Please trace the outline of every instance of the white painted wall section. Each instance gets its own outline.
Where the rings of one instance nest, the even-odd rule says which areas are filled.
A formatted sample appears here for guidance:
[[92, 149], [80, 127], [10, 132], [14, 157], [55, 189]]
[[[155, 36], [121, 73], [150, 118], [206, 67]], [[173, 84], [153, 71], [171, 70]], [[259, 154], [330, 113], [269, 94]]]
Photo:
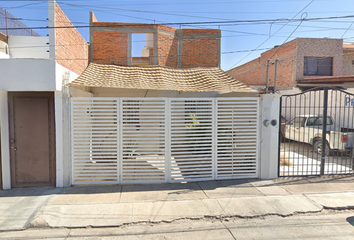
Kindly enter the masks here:
[[63, 85], [69, 83], [77, 78], [78, 78], [79, 75], [68, 69], [57, 63], [55, 63], [55, 84], [56, 84], [55, 88], [57, 91], [61, 91]]
[[9, 36], [8, 39], [8, 45], [9, 51], [11, 58], [20, 58], [41, 59], [49, 59], [49, 37], [22, 36]]
[[63, 173], [63, 120], [62, 115], [63, 117], [63, 112], [62, 93], [59, 91], [55, 91], [54, 98], [55, 96], [55, 118], [56, 140], [56, 187], [62, 187], [64, 186]]
[[55, 73], [55, 60], [29, 59], [0, 59], [0, 71], [1, 73], [0, 90], [15, 91], [52, 91], [56, 90]]
[[7, 91], [0, 91], [0, 117], [1, 139], [1, 154], [2, 162], [1, 160], [2, 166], [2, 177], [3, 189], [11, 189], [11, 177], [10, 172], [11, 174], [10, 163], [10, 155], [9, 134], [8, 109], [8, 100]]
[[0, 59], [9, 59], [10, 57], [11, 56], [5, 53], [1, 52], [0, 53]]
[[78, 75], [57, 63], [53, 60], [45, 59], [0, 59], [0, 71], [1, 73], [0, 90], [15, 91], [61, 91], [63, 85], [72, 81], [78, 77]]
[[9, 54], [7, 53], [9, 52], [8, 49], [8, 44], [4, 42], [0, 41], [0, 58], [10, 58]]
[[190, 92], [176, 91], [162, 90], [140, 89], [133, 89], [111, 88], [103, 88], [91, 87], [91, 90], [95, 97], [151, 97], [158, 97], [177, 98], [194, 97], [192, 98], [201, 97], [214, 97], [218, 96], [218, 92]]
[[272, 179], [277, 178], [278, 174], [279, 135], [279, 127], [280, 99], [281, 95], [275, 94], [264, 94], [261, 99], [261, 115], [262, 113], [261, 122], [261, 150], [260, 148], [261, 154], [261, 179]]

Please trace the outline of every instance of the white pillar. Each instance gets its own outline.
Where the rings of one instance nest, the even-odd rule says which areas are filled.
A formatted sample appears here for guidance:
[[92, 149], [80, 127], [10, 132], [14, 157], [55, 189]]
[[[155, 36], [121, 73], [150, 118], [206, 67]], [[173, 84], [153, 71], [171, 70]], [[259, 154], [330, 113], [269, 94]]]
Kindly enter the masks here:
[[63, 111], [63, 126], [62, 130], [63, 140], [63, 185], [64, 187], [68, 187], [72, 185], [71, 176], [72, 163], [71, 146], [71, 117], [70, 96], [69, 87], [64, 85], [62, 91], [62, 101], [63, 107], [62, 105]]
[[263, 94], [261, 101], [261, 112], [262, 116], [261, 121], [261, 175], [261, 179], [272, 179], [277, 178], [278, 174], [278, 164], [279, 142], [279, 130], [280, 122], [279, 124], [280, 104], [280, 95], [276, 94]]
[[55, 91], [55, 118], [56, 140], [56, 187], [63, 187], [64, 183], [63, 182], [63, 119], [62, 115], [63, 111], [62, 96], [62, 92], [60, 91]]
[[7, 91], [0, 91], [0, 117], [1, 139], [1, 152], [2, 174], [2, 179], [3, 189], [11, 189], [11, 177], [10, 156], [9, 133], [9, 123], [8, 118], [9, 120], [8, 111], [8, 98]]

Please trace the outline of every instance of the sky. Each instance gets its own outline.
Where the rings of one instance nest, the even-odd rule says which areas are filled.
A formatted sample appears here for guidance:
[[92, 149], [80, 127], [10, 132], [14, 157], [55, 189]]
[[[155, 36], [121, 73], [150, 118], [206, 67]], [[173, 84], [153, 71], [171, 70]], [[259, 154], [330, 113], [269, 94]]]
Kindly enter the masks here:
[[[150, 23], [164, 24], [177, 28], [212, 28], [221, 29], [221, 68], [225, 71], [259, 57], [261, 53], [269, 49], [299, 37], [324, 38], [342, 38], [348, 42], [354, 42], [354, 0], [218, 0], [124, 0], [120, 1], [110, 0], [56, 0], [59, 5], [75, 26], [88, 26], [90, 10], [94, 12], [98, 21], [107, 22]], [[41, 0], [26, 1], [22, 0], [0, 0], [0, 6], [30, 27], [47, 27], [47, 1]], [[88, 27], [77, 28], [84, 38], [89, 42], [89, 31]], [[145, 44], [138, 36], [133, 40], [138, 47]], [[47, 35], [47, 30], [36, 30], [42, 36]], [[132, 55], [137, 55], [135, 48]]]

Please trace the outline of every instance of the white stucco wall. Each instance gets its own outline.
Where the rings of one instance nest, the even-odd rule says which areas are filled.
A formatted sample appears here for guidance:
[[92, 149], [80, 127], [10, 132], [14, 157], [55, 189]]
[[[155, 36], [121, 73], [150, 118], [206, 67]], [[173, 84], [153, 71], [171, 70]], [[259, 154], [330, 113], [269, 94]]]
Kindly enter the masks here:
[[0, 90], [15, 91], [61, 91], [63, 83], [71, 82], [79, 76], [75, 73], [58, 64], [54, 60], [30, 59], [0, 59], [0, 71], [1, 73]]
[[7, 54], [0, 51], [0, 59], [9, 59], [10, 57], [11, 56]]
[[69, 91], [62, 85], [71, 81], [78, 77], [78, 75], [58, 64], [54, 60], [26, 59], [0, 59], [0, 71], [2, 74], [0, 84], [0, 109], [1, 113], [0, 124], [1, 129], [2, 167], [3, 185], [4, 189], [10, 189], [11, 185], [9, 143], [7, 99], [7, 91], [49, 91], [54, 92], [55, 98], [55, 116], [56, 138], [56, 187], [68, 186], [71, 180], [67, 177], [71, 175], [70, 168], [70, 134], [69, 130], [70, 122], [70, 114]]
[[281, 95], [277, 94], [263, 94], [261, 100], [261, 120], [260, 124], [261, 134], [260, 152], [261, 160], [260, 158], [261, 163], [260, 165], [261, 179], [272, 179], [277, 178], [278, 174], [279, 135], [279, 115], [280, 99]]
[[61, 91], [63, 85], [71, 82], [76, 79], [79, 75], [71, 71], [57, 63], [55, 63], [55, 76], [56, 90]]
[[25, 59], [0, 59], [0, 71], [1, 73], [0, 90], [15, 91], [51, 91], [56, 90], [55, 75], [55, 61], [51, 60]]
[[[245, 92], [236, 92], [223, 94], [218, 92], [188, 92], [178, 91], [158, 90], [136, 89], [131, 89], [109, 88], [103, 88], [91, 87], [91, 91], [94, 95], [94, 97], [158, 97], [177, 98], [182, 97], [180, 98], [199, 97], [258, 97], [260, 93], [256, 92], [249, 93]], [[71, 87], [71, 89], [75, 89], [75, 87]]]
[[188, 92], [176, 91], [158, 90], [136, 89], [129, 89], [107, 88], [91, 88], [91, 91], [94, 95], [94, 97], [168, 97], [172, 98], [185, 97], [217, 97], [218, 93], [216, 92]]
[[22, 36], [9, 36], [8, 39], [8, 45], [9, 51], [11, 58], [21, 58], [42, 59], [49, 59], [49, 37]]
[[11, 181], [10, 154], [9, 133], [8, 108], [8, 104], [7, 91], [1, 91], [0, 89], [0, 123], [1, 151], [1, 161], [2, 167], [1, 165], [2, 173], [2, 179], [3, 189], [10, 189], [11, 187]]

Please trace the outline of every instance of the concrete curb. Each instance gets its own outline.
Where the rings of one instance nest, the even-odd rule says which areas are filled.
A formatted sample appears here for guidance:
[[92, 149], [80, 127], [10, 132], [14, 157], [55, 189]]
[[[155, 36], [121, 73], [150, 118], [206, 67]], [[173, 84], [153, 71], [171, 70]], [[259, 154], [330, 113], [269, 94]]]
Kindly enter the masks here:
[[315, 202], [303, 195], [290, 195], [286, 196], [266, 196], [214, 199], [191, 200], [177, 201], [166, 201], [131, 203], [94, 204], [76, 205], [46, 205], [31, 225], [39, 227], [45, 227], [47, 226], [55, 228], [61, 227], [76, 228], [80, 228], [89, 226], [96, 227], [119, 226], [127, 224], [147, 222], [151, 223], [166, 222], [172, 222], [181, 219], [223, 218], [231, 217], [250, 218], [271, 215], [276, 215], [284, 217], [292, 215], [296, 213], [310, 213], [319, 212], [323, 209], [321, 205]]

